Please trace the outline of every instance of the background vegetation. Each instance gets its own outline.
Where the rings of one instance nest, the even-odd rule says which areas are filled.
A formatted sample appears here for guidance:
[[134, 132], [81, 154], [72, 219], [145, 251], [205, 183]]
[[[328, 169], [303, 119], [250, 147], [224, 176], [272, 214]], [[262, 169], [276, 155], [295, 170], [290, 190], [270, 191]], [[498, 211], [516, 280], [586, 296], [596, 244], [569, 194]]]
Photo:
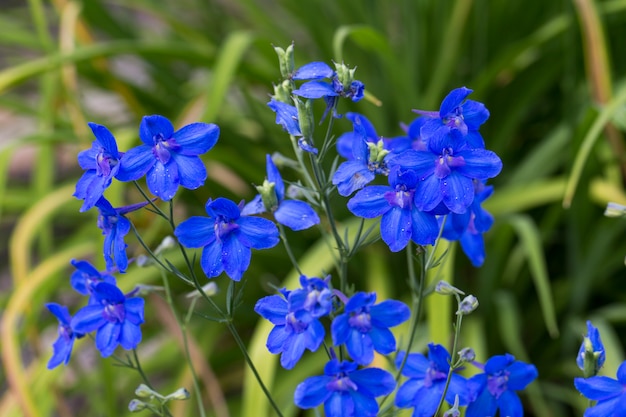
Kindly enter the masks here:
[[[462, 344], [474, 346], [480, 360], [506, 351], [536, 365], [541, 375], [524, 396], [526, 416], [580, 416], [586, 402], [573, 390], [572, 377], [580, 375], [574, 361], [587, 318], [600, 328], [608, 353], [604, 373], [612, 375], [623, 360], [626, 323], [626, 222], [602, 217], [607, 201], [625, 203], [626, 156], [623, 133], [626, 126], [626, 0], [524, 1], [467, 0], [213, 1], [191, 0], [54, 0], [3, 1], [0, 7], [0, 238], [1, 386], [0, 411], [1, 416], [124, 416], [139, 376], [100, 359], [90, 343], [79, 343], [69, 366], [49, 371], [45, 368], [56, 332], [56, 319], [43, 308], [44, 302], [55, 301], [79, 307], [69, 285], [70, 259], [87, 258], [103, 267], [95, 212], [78, 214], [79, 202], [71, 196], [80, 173], [75, 155], [93, 141], [87, 120], [109, 126], [125, 150], [138, 143], [137, 128], [143, 114], [162, 114], [179, 126], [194, 121], [215, 122], [222, 128], [219, 144], [205, 157], [210, 177], [203, 189], [183, 193], [180, 215], [201, 212], [207, 197], [251, 198], [264, 176], [264, 154], [276, 151], [289, 152], [289, 142], [266, 106], [271, 87], [280, 77], [273, 45], [296, 44], [296, 66], [313, 60], [340, 61], [358, 67], [357, 78], [365, 83], [371, 99], [340, 109], [364, 113], [384, 136], [401, 135], [400, 122], [409, 123], [414, 116], [410, 109], [435, 109], [450, 89], [465, 85], [491, 110], [491, 118], [481, 130], [488, 146], [502, 157], [505, 169], [493, 183], [496, 191], [486, 206], [496, 217], [495, 226], [486, 237], [487, 261], [480, 270], [472, 267], [460, 250], [439, 274], [480, 299], [480, 309], [465, 322]], [[206, 394], [205, 401], [213, 416], [270, 415], [232, 340], [223, 327], [195, 319], [193, 350]], [[279, 247], [254, 256], [237, 324], [287, 416], [298, 414], [292, 403], [293, 386], [321, 368], [321, 358], [311, 355], [291, 373], [276, 368], [276, 360], [263, 352], [267, 329], [252, 312], [254, 302], [293, 274], [283, 250]], [[189, 383], [189, 371], [181, 366], [181, 346], [177, 331], [159, 296], [149, 296], [141, 353], [146, 369], [164, 394]], [[390, 255], [383, 244], [375, 244], [349, 270], [363, 286], [394, 297], [406, 293], [403, 256]], [[452, 319], [450, 300], [437, 296], [429, 297], [419, 346], [431, 340], [448, 345]], [[297, 253], [315, 275], [328, 258], [315, 230], [290, 237]], [[167, 225], [147, 213], [137, 213], [132, 220], [148, 230], [146, 239], [156, 246], [167, 232]], [[136, 283], [159, 284], [158, 271], [133, 267], [119, 280], [122, 288], [131, 289]], [[118, 185], [108, 192], [115, 204], [136, 202], [138, 197]], [[175, 416], [196, 415], [191, 400], [174, 408]], [[352, 129], [348, 121], [336, 122], [336, 134]], [[142, 253], [134, 238], [127, 239], [132, 254]], [[225, 290], [224, 276], [216, 283]]]

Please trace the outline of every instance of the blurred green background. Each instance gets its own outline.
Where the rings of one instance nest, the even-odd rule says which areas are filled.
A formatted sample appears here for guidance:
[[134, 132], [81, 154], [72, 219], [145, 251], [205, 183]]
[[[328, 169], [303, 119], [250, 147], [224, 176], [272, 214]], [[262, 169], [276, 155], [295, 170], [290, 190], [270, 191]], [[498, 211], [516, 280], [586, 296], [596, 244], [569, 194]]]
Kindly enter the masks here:
[[[289, 155], [291, 145], [265, 104], [280, 76], [273, 45], [285, 47], [295, 41], [297, 66], [312, 61], [341, 61], [358, 68], [357, 75], [374, 99], [341, 105], [340, 112], [357, 111], [371, 119], [380, 135], [396, 137], [415, 115], [410, 109], [436, 109], [449, 90], [463, 85], [475, 90], [471, 98], [485, 103], [492, 115], [481, 131], [488, 147], [502, 157], [505, 169], [493, 182], [495, 194], [486, 205], [497, 221], [486, 237], [487, 260], [480, 270], [472, 267], [459, 248], [448, 266], [430, 279], [445, 278], [480, 299], [480, 308], [465, 322], [461, 344], [474, 346], [479, 360], [506, 352], [538, 366], [540, 377], [523, 396], [527, 416], [580, 416], [586, 404], [573, 388], [572, 378], [580, 375], [574, 360], [589, 318], [599, 327], [608, 352], [604, 373], [611, 376], [623, 360], [626, 325], [626, 221], [602, 217], [608, 200], [624, 204], [626, 103], [626, 1], [372, 0], [305, 1], [99, 0], [0, 0], [0, 291], [2, 367], [0, 371], [0, 416], [124, 416], [140, 377], [101, 358], [88, 340], [78, 344], [68, 367], [46, 371], [57, 322], [42, 306], [50, 300], [69, 305], [72, 313], [83, 303], [69, 288], [70, 259], [90, 259], [103, 268], [95, 212], [78, 214], [79, 202], [71, 196], [81, 172], [75, 156], [93, 140], [87, 121], [106, 125], [116, 135], [122, 151], [138, 144], [137, 128], [143, 114], [164, 114], [178, 127], [196, 120], [220, 124], [220, 142], [204, 157], [210, 177], [203, 189], [180, 193], [178, 218], [201, 212], [208, 197], [251, 198], [265, 174], [265, 154], [279, 151]], [[198, 318], [191, 323], [194, 350], [209, 416], [272, 415], [247, 373], [240, 353], [224, 327]], [[259, 324], [251, 306], [291, 273], [288, 260], [281, 246], [255, 254], [236, 323], [287, 416], [299, 415], [292, 403], [293, 387], [307, 376], [321, 371], [323, 352], [308, 354], [294, 371], [284, 373], [264, 350], [267, 327]], [[189, 372], [182, 364], [178, 333], [160, 297], [149, 296], [140, 354], [147, 371], [163, 394], [191, 384]], [[398, 298], [407, 291], [404, 255], [390, 254], [384, 244], [374, 244], [350, 266], [350, 274], [359, 286]], [[419, 347], [431, 340], [450, 346], [452, 308], [447, 298], [428, 297], [425, 324], [420, 328]], [[330, 267], [316, 231], [288, 235], [296, 253], [315, 275]], [[131, 216], [139, 228], [147, 228], [145, 239], [155, 246], [168, 232], [167, 225], [147, 212]], [[133, 267], [118, 282], [128, 291], [137, 283], [160, 284], [158, 271]], [[117, 205], [139, 201], [130, 188], [115, 184], [106, 194]], [[175, 416], [198, 415], [193, 400], [173, 406]], [[336, 135], [353, 128], [347, 120], [336, 121]], [[130, 254], [142, 253], [134, 238], [127, 238]], [[182, 296], [176, 300], [182, 308], [189, 302]], [[215, 281], [225, 291], [225, 276]], [[181, 295], [188, 289], [174, 285]], [[337, 207], [346, 201], [336, 196]]]

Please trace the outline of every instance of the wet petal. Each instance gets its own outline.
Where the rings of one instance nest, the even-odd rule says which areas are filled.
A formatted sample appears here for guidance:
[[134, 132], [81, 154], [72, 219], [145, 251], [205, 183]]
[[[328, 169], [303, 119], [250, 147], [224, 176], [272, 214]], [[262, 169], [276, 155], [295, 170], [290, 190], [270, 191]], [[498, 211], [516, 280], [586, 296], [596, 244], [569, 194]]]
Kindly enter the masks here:
[[248, 268], [251, 257], [251, 252], [249, 248], [244, 246], [235, 236], [231, 235], [223, 241], [221, 258], [225, 271], [229, 277], [235, 281], [240, 281], [243, 274]]
[[457, 107], [459, 107], [469, 94], [471, 94], [473, 90], [471, 90], [465, 87], [461, 87], [451, 91], [444, 99], [441, 104], [440, 109], [440, 117], [443, 118], [453, 111]]
[[120, 168], [116, 176], [117, 179], [121, 181], [134, 181], [144, 176], [156, 162], [156, 158], [152, 152], [152, 146], [141, 145], [131, 149], [122, 156], [120, 160]]
[[334, 90], [332, 85], [326, 82], [318, 81], [311, 81], [301, 85], [299, 89], [294, 90], [292, 93], [298, 96], [311, 99], [316, 99], [321, 98], [325, 96], [336, 96], [338, 95]]
[[174, 234], [182, 245], [188, 248], [194, 248], [203, 247], [213, 243], [216, 239], [214, 229], [215, 222], [211, 219], [207, 217], [193, 216], [179, 224], [175, 229]]
[[239, 228], [237, 232], [237, 238], [244, 244], [249, 247], [256, 249], [268, 249], [279, 243], [279, 235], [278, 230], [275, 224], [269, 220], [260, 217], [242, 216], [237, 221]]
[[303, 201], [291, 200], [284, 200], [274, 214], [277, 221], [295, 231], [307, 229], [319, 223], [320, 221], [319, 217], [309, 204]]
[[222, 243], [215, 241], [205, 246], [202, 252], [201, 261], [201, 265], [203, 270], [207, 277], [211, 278], [215, 277], [219, 275], [223, 272], [224, 268], [222, 264]]
[[385, 198], [385, 194], [393, 189], [387, 186], [368, 186], [357, 192], [348, 202], [347, 206], [350, 211], [357, 216], [367, 218], [374, 218], [382, 215], [391, 209], [391, 207]]
[[464, 213], [473, 201], [474, 197], [474, 190], [472, 180], [453, 171], [451, 174], [441, 180], [441, 191], [444, 204], [454, 213]]
[[147, 183], [148, 187], [153, 194], [165, 201], [168, 201], [172, 199], [176, 193], [180, 180], [177, 164], [171, 158], [168, 163], [164, 164], [157, 160], [152, 169], [148, 172], [147, 179]]
[[393, 207], [382, 216], [380, 227], [380, 231], [382, 239], [389, 247], [392, 252], [398, 252], [406, 247], [411, 237], [412, 230], [411, 225], [411, 212], [397, 207]]
[[334, 70], [327, 64], [323, 62], [312, 62], [302, 66], [295, 71], [292, 77], [293, 80], [313, 80], [327, 78], [331, 78], [334, 74]]
[[196, 189], [203, 185], [207, 177], [206, 167], [200, 158], [196, 156], [187, 156], [176, 153], [170, 154], [176, 163], [179, 177], [180, 185], [188, 189]]

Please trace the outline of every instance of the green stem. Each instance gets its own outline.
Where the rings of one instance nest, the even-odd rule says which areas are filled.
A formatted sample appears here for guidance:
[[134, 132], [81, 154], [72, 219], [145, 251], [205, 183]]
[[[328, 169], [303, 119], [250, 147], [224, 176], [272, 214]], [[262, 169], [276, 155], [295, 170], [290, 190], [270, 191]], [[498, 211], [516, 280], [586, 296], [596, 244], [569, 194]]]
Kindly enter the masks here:
[[281, 240], [285, 248], [289, 258], [294, 268], [298, 273], [300, 275], [302, 275], [302, 272], [294, 255], [288, 242], [284, 227], [281, 223], [277, 223], [280, 235]]
[[[134, 369], [138, 372], [145, 383], [150, 389], [154, 390], [153, 386], [150, 382], [147, 376], [143, 370], [141, 366], [137, 352], [135, 348], [133, 348], [134, 365], [133, 363]], [[163, 410], [164, 410], [166, 415], [170, 417], [173, 417], [166, 405], [162, 404]]]

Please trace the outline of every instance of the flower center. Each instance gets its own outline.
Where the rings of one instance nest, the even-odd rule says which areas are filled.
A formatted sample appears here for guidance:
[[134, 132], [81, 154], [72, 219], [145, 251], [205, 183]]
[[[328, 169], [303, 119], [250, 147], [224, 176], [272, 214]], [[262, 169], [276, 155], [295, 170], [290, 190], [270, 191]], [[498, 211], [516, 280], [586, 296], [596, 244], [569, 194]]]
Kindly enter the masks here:
[[111, 303], [105, 305], [103, 313], [104, 318], [110, 322], [118, 322], [120, 323], [124, 321], [125, 316], [125, 312], [124, 305], [120, 303], [115, 304]]
[[458, 167], [466, 165], [465, 164], [464, 158], [460, 156], [453, 156], [453, 151], [452, 147], [444, 148], [438, 158], [435, 169], [434, 173], [437, 178], [441, 179], [447, 177], [450, 173], [453, 168]]
[[510, 372], [505, 370], [501, 370], [495, 374], [488, 376], [487, 387], [490, 393], [497, 399], [507, 390], [507, 383], [509, 379]]
[[342, 373], [339, 373], [336, 378], [327, 384], [327, 389], [330, 391], [347, 391], [352, 390], [356, 391], [358, 388], [354, 382], [350, 380], [348, 376], [347, 376]]
[[153, 153], [155, 156], [161, 163], [166, 164], [170, 160], [171, 156], [171, 151], [177, 151], [180, 149], [180, 145], [176, 142], [174, 138], [166, 139], [160, 134], [157, 135], [153, 136], [154, 145], [153, 149]]
[[289, 312], [286, 317], [286, 324], [287, 328], [291, 329], [294, 333], [298, 334], [304, 332], [308, 327], [308, 323], [306, 323], [296, 318], [294, 313], [293, 312]]
[[430, 365], [425, 374], [424, 382], [424, 386], [427, 388], [431, 387], [433, 383], [439, 380], [447, 379], [447, 374], [438, 370], [435, 364], [431, 361]]
[[239, 228], [239, 225], [220, 215], [215, 223], [214, 228], [215, 233], [218, 241], [224, 240], [222, 239], [233, 231]]
[[352, 313], [349, 319], [349, 325], [363, 333], [366, 333], [370, 331], [372, 327], [371, 322], [371, 317], [368, 311], [363, 311], [363, 310], [357, 313]]
[[118, 165], [119, 161], [115, 158], [102, 147], [96, 156], [96, 172], [98, 176], [103, 176], [107, 177], [111, 175], [112, 168]]

